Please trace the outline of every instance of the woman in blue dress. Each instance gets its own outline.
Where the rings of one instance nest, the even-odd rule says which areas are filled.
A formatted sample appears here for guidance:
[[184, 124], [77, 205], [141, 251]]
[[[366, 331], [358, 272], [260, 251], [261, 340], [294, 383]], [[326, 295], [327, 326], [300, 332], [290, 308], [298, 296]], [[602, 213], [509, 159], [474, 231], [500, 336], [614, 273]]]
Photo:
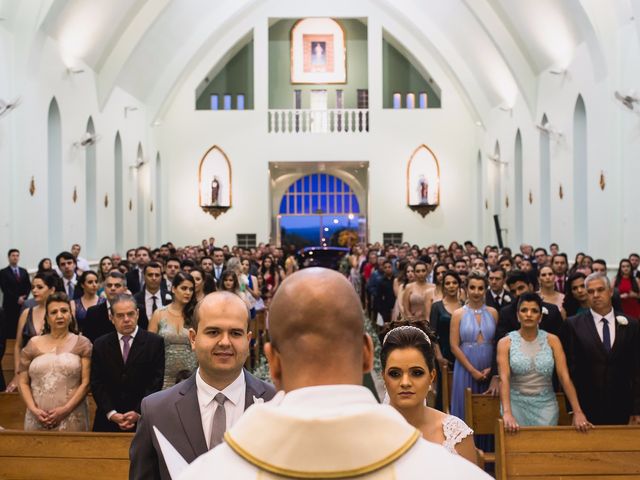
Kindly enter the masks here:
[[518, 298], [517, 314], [521, 329], [511, 332], [497, 343], [497, 360], [501, 382], [500, 391], [504, 424], [507, 431], [517, 432], [520, 426], [552, 426], [558, 424], [558, 406], [552, 382], [552, 375], [555, 369], [561, 384], [573, 411], [573, 424], [578, 430], [585, 431], [593, 426], [586, 418], [580, 406], [575, 388], [570, 378], [563, 349], [558, 337], [538, 328], [542, 315], [542, 300], [536, 293], [524, 293]]
[[470, 387], [473, 393], [484, 393], [489, 385], [492, 360], [494, 349], [494, 338], [498, 315], [495, 309], [485, 305], [486, 279], [485, 273], [473, 270], [467, 278], [467, 304], [463, 307], [456, 310], [452, 315], [450, 331], [450, 342], [451, 350], [456, 359], [454, 367], [451, 406], [450, 413], [464, 420], [464, 390]]

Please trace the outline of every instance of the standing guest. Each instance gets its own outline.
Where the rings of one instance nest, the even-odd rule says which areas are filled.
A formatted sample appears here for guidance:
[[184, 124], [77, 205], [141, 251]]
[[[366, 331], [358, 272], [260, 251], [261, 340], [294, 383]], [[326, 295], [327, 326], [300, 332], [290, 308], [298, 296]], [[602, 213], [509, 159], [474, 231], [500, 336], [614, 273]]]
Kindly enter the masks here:
[[481, 257], [476, 257], [471, 263], [471, 269], [477, 271], [483, 272], [487, 273], [487, 264], [485, 260]]
[[90, 270], [90, 265], [88, 261], [84, 258], [79, 256], [81, 251], [81, 246], [76, 243], [72, 245], [71, 250], [72, 255], [75, 257], [77, 267], [80, 272], [79, 273]]
[[623, 313], [636, 319], [640, 319], [640, 282], [633, 274], [633, 267], [631, 263], [628, 259], [622, 259], [619, 264], [619, 267], [615, 278], [614, 287], [618, 290], [620, 298]]
[[562, 309], [564, 298], [564, 294], [555, 289], [556, 285], [556, 277], [553, 270], [550, 266], [543, 266], [538, 271], [538, 282], [540, 289], [538, 293], [544, 302], [555, 305], [560, 310], [563, 318], [567, 317], [565, 313]]
[[113, 263], [113, 268], [118, 268], [118, 267], [122, 260], [122, 258], [120, 254], [116, 252], [111, 255], [111, 259]]
[[39, 261], [36, 274], [37, 273], [44, 272], [48, 272], [53, 270], [53, 265], [51, 259], [47, 257], [44, 258]]
[[498, 263], [500, 267], [504, 270], [506, 274], [512, 270], [513, 270], [513, 261], [511, 257], [507, 257], [503, 256], [499, 259]]
[[516, 433], [520, 426], [554, 426], [558, 424], [559, 409], [552, 381], [554, 368], [573, 411], [573, 424], [579, 431], [585, 431], [592, 427], [585, 416], [580, 406], [575, 388], [570, 378], [563, 349], [558, 337], [538, 328], [542, 315], [542, 299], [535, 293], [524, 293], [518, 297], [517, 310], [521, 329], [511, 332], [498, 342], [497, 358], [501, 381], [500, 394], [505, 430]]
[[37, 273], [33, 279], [32, 288], [32, 293], [35, 305], [22, 311], [18, 323], [15, 336], [16, 340], [14, 346], [14, 367], [15, 377], [8, 383], [6, 391], [11, 393], [17, 389], [20, 354], [21, 349], [25, 347], [31, 338], [41, 335], [45, 325], [46, 301], [49, 296], [54, 294], [58, 279], [57, 274], [53, 273]]
[[194, 281], [194, 301], [197, 303], [201, 301], [206, 295], [204, 291], [204, 281], [205, 275], [203, 271], [200, 267], [195, 267], [190, 273], [190, 274]]
[[44, 332], [41, 336], [33, 337], [20, 353], [19, 370], [19, 389], [21, 396], [27, 407], [24, 429], [28, 431], [40, 430], [87, 431], [89, 420], [88, 408], [86, 398], [89, 386], [90, 359], [92, 346], [90, 341], [84, 337], [77, 335], [77, 327], [72, 315], [70, 301], [65, 293], [54, 293], [47, 298]]
[[136, 248], [127, 250], [125, 257], [126, 257], [126, 261], [130, 263], [128, 264], [134, 265], [136, 262]]
[[556, 243], [551, 243], [549, 247], [550, 254], [553, 256], [553, 255], [557, 255], [559, 252], [559, 245]]
[[158, 308], [166, 305], [171, 302], [171, 296], [168, 291], [162, 289], [162, 267], [160, 263], [152, 261], [145, 265], [143, 269], [144, 275], [144, 288], [133, 296], [138, 305], [139, 313], [138, 325], [142, 328], [146, 330], [149, 324], [149, 320]]
[[99, 296], [103, 296], [104, 290], [104, 284], [106, 279], [109, 272], [115, 268], [117, 268], [114, 264], [110, 256], [103, 256], [100, 260], [97, 273], [99, 286], [98, 293]]
[[91, 388], [97, 407], [93, 431], [112, 432], [130, 432], [134, 430], [140, 418], [140, 403], [144, 397], [161, 389], [163, 381], [164, 365], [164, 343], [162, 337], [137, 327], [138, 315], [137, 305], [132, 296], [123, 294], [116, 297], [110, 304], [111, 319], [116, 331], [102, 336], [95, 341], [91, 361]]
[[589, 311], [589, 302], [585, 284], [585, 274], [581, 272], [572, 273], [565, 284], [565, 295], [563, 303], [563, 308], [565, 311], [568, 318]]
[[[348, 255], [349, 267], [349, 271], [348, 278], [358, 295], [361, 295], [362, 291], [362, 281], [360, 271], [360, 267], [366, 260], [360, 245], [352, 245], [349, 257]], [[403, 254], [406, 255], [406, 250], [403, 250]]]
[[151, 318], [149, 325], [149, 332], [156, 333], [164, 338], [165, 354], [165, 364], [162, 390], [174, 385], [178, 373], [183, 370], [194, 372], [197, 366], [197, 361], [194, 353], [191, 348], [188, 332], [193, 322], [193, 313], [196, 303], [194, 294], [195, 286], [194, 278], [189, 274], [179, 272], [174, 278], [172, 291], [174, 300], [168, 305], [157, 309]]
[[568, 261], [566, 254], [562, 253], [557, 253], [552, 255], [551, 262], [551, 267], [555, 276], [554, 281], [554, 287], [558, 292], [565, 293], [565, 284], [567, 279]]
[[390, 399], [390, 405], [397, 409], [410, 424], [421, 431], [423, 438], [429, 441], [443, 446], [453, 455], [459, 455], [476, 464], [476, 452], [473, 437], [473, 431], [459, 418], [429, 407], [425, 405], [425, 400], [436, 379], [436, 364], [434, 356], [434, 339], [429, 336], [426, 325], [419, 323], [411, 323], [393, 322], [382, 343], [381, 358], [385, 387]]
[[393, 288], [393, 282], [394, 282], [392, 262], [389, 260], [385, 260], [382, 266], [382, 275], [376, 286], [376, 290], [373, 295], [374, 299], [374, 309], [376, 313], [381, 315], [384, 323], [388, 323], [392, 320], [391, 315], [396, 299]]
[[[603, 259], [595, 259], [592, 263], [592, 273], [599, 272], [607, 276], [607, 262]], [[613, 288], [612, 305], [614, 310], [621, 311], [623, 310], [622, 305], [622, 300], [620, 297], [620, 293], [617, 288]], [[586, 277], [589, 274], [582, 272]]]
[[433, 270], [433, 274], [435, 283], [435, 287], [433, 295], [433, 302], [436, 302], [442, 300], [444, 295], [443, 288], [443, 274], [449, 270], [446, 265], [442, 263], [437, 263]]
[[501, 266], [491, 268], [488, 276], [489, 280], [489, 288], [486, 293], [485, 300], [486, 305], [495, 309], [499, 312], [501, 308], [510, 304], [512, 299], [511, 297], [505, 288], [506, 272]]
[[406, 287], [403, 294], [403, 309], [406, 320], [414, 321], [425, 321], [429, 318], [431, 307], [433, 300], [433, 292], [434, 288], [426, 282], [426, 278], [428, 271], [427, 265], [423, 260], [418, 260], [414, 265], [414, 269], [415, 281]]
[[82, 287], [83, 295], [82, 297], [76, 299], [71, 303], [72, 313], [77, 324], [84, 324], [88, 309], [96, 305], [105, 301], [105, 298], [99, 297], [97, 293], [99, 288], [98, 275], [94, 271], [88, 270], [82, 273], [79, 279], [78, 284]]
[[611, 301], [612, 291], [608, 278], [600, 273], [593, 273], [586, 278], [585, 282], [591, 308], [589, 312], [583, 313], [570, 318], [563, 324], [562, 341], [566, 354], [570, 374], [585, 414], [592, 423], [597, 425], [640, 424], [640, 343], [640, 333], [638, 321], [613, 310]]
[[169, 257], [166, 261], [164, 278], [164, 282], [166, 286], [166, 291], [172, 291], [172, 284], [173, 280], [177, 274], [180, 270], [181, 264], [180, 260], [176, 257]]
[[127, 252], [127, 258], [131, 264], [131, 266], [135, 265], [135, 268], [131, 268], [127, 274], [126, 278], [129, 291], [134, 295], [143, 289], [144, 283], [144, 267], [151, 261], [151, 251], [146, 247], [142, 246], [135, 249], [135, 255], [133, 260], [129, 260], [129, 252]]
[[79, 322], [79, 329], [93, 344], [98, 337], [115, 331], [114, 326], [110, 319], [109, 312], [110, 305], [118, 296], [126, 292], [126, 280], [124, 274], [115, 270], [109, 273], [105, 281], [105, 291], [106, 301], [89, 308], [83, 322]]
[[78, 288], [78, 277], [76, 272], [77, 266], [75, 257], [69, 252], [63, 251], [56, 256], [56, 263], [61, 275], [63, 283], [63, 287], [65, 292], [69, 298], [74, 300], [81, 297], [83, 292], [81, 288]]
[[494, 308], [485, 306], [486, 281], [483, 272], [472, 271], [469, 275], [467, 281], [467, 304], [453, 313], [451, 321], [450, 338], [451, 349], [456, 359], [454, 367], [451, 406], [450, 410], [452, 414], [464, 420], [464, 392], [466, 388], [471, 388], [473, 393], [482, 393], [486, 391], [489, 384], [493, 356], [495, 348], [494, 343], [498, 313]]
[[[235, 295], [224, 292], [217, 292], [207, 296], [196, 308], [189, 336], [200, 365], [197, 372], [181, 383], [169, 389], [145, 398], [142, 404], [142, 420], [131, 445], [130, 454], [131, 461], [130, 476], [132, 480], [155, 478], [170, 480], [171, 476], [153, 430], [154, 426], [168, 439], [182, 457], [189, 463], [221, 442], [223, 432], [233, 426], [247, 408], [255, 403], [271, 400], [275, 394], [273, 386], [256, 378], [242, 367], [249, 355], [249, 342], [252, 334], [248, 330], [248, 319], [246, 307]], [[218, 395], [224, 396], [221, 400]]]
[[535, 263], [538, 269], [545, 265], [547, 265], [549, 260], [548, 258], [548, 254], [545, 248], [539, 247], [535, 249], [534, 254]]
[[212, 252], [212, 271], [210, 272], [213, 276], [215, 280], [218, 288], [221, 284], [222, 275], [225, 269], [224, 261], [225, 262], [224, 252], [221, 248], [215, 247]]
[[435, 302], [432, 307], [430, 317], [430, 327], [437, 337], [437, 342], [434, 348], [435, 356], [441, 369], [445, 366], [451, 368], [455, 361], [455, 356], [451, 350], [450, 341], [450, 326], [453, 313], [462, 307], [464, 303], [459, 299], [460, 281], [460, 277], [455, 271], [449, 270], [443, 275], [441, 280], [443, 295], [442, 300]]
[[632, 273], [634, 277], [639, 278], [640, 278], [640, 274], [639, 270], [640, 264], [640, 255], [636, 253], [631, 253], [628, 258], [631, 263], [632, 267]]
[[263, 281], [261, 296], [266, 306], [268, 306], [279, 285], [279, 276], [277, 272], [277, 268], [271, 255], [266, 255], [263, 260], [260, 271]]
[[589, 255], [585, 255], [582, 259], [580, 263], [580, 267], [581, 269], [591, 271], [592, 269], [593, 259], [594, 258]]

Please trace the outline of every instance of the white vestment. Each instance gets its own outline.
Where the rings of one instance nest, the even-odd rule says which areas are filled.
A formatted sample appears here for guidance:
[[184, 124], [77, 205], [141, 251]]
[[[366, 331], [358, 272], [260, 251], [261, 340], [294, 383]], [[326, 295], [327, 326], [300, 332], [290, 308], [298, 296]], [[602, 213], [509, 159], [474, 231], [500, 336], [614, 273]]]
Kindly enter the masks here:
[[425, 441], [418, 430], [413, 427], [391, 406], [379, 405], [369, 390], [364, 387], [353, 385], [333, 385], [302, 388], [285, 394], [281, 392], [270, 402], [251, 406], [231, 430], [225, 434], [225, 442], [197, 459], [179, 476], [180, 480], [221, 479], [245, 480], [300, 478], [339, 478], [416, 480], [421, 479], [491, 479], [488, 475], [467, 460], [449, 453], [443, 447]]

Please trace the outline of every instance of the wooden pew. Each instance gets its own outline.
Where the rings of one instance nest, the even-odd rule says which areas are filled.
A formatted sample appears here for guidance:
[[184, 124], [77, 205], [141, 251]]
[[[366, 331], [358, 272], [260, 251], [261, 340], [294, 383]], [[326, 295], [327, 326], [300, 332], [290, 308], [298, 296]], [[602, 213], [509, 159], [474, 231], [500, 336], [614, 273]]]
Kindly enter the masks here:
[[451, 390], [453, 382], [453, 369], [448, 369], [450, 368], [446, 366], [441, 369], [441, 384], [440, 388], [442, 389], [442, 405], [444, 413], [450, 413], [451, 394]]
[[[24, 429], [24, 420], [26, 407], [19, 394], [15, 393], [0, 393], [0, 427], [7, 429], [20, 430]], [[89, 427], [92, 427], [96, 409], [96, 405], [91, 393], [88, 397], [89, 411]]]
[[640, 426], [598, 426], [586, 433], [577, 432], [573, 427], [524, 427], [516, 434], [505, 433], [503, 420], [497, 420], [495, 429], [496, 447], [496, 479], [501, 480], [513, 479], [536, 480], [578, 480], [601, 479], [616, 480], [640, 478]]
[[15, 339], [6, 339], [6, 345], [5, 352], [2, 359], [1, 365], [4, 378], [7, 384], [13, 379], [14, 373], [14, 353]]
[[[465, 421], [474, 431], [474, 435], [494, 434], [495, 430], [496, 420], [501, 418], [499, 397], [479, 394], [473, 394], [470, 388], [465, 389]], [[559, 407], [559, 425], [571, 425], [571, 416], [567, 411], [564, 393], [556, 393]], [[492, 452], [484, 452], [480, 450], [478, 452], [479, 460], [482, 464], [495, 462], [495, 454]]]
[[6, 431], [0, 432], [0, 478], [18, 480], [36, 480], [40, 479], [55, 480], [78, 480], [82, 479], [101, 480], [128, 479], [129, 460], [128, 453], [133, 434], [103, 433], [37, 432]]

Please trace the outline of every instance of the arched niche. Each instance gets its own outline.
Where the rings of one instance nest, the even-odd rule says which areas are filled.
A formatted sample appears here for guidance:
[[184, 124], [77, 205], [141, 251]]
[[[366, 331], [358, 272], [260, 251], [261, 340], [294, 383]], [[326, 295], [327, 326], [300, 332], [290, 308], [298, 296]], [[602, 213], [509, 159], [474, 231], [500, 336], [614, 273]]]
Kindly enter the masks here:
[[[85, 155], [86, 157], [85, 177], [86, 217], [86, 247], [88, 258], [94, 258], [97, 254], [97, 162], [96, 145], [93, 143], [86, 147]], [[86, 129], [87, 134], [95, 135], [95, 127], [92, 117], [88, 118]]]
[[587, 249], [588, 221], [587, 213], [588, 209], [587, 180], [587, 172], [588, 168], [587, 161], [588, 156], [587, 151], [587, 126], [586, 107], [582, 96], [578, 95], [575, 106], [573, 124], [573, 163], [574, 193], [573, 209], [574, 215], [574, 245], [577, 251], [583, 251]]
[[521, 244], [523, 241], [523, 154], [522, 137], [519, 128], [516, 133], [514, 147], [515, 192], [515, 217], [516, 243]]
[[48, 165], [47, 174], [48, 200], [47, 204], [49, 243], [49, 252], [58, 252], [62, 249], [63, 243], [63, 216], [62, 197], [63, 183], [62, 146], [62, 135], [61, 116], [57, 100], [54, 96], [49, 104], [47, 124], [47, 141]]
[[115, 218], [115, 232], [116, 248], [118, 252], [123, 253], [124, 241], [124, 200], [123, 177], [123, 150], [121, 137], [118, 130], [114, 140], [114, 196]]
[[406, 185], [407, 193], [407, 204], [411, 209], [420, 213], [423, 217], [438, 207], [440, 202], [440, 168], [438, 160], [436, 156], [430, 148], [423, 144], [414, 150], [409, 160], [407, 167], [407, 181]]
[[216, 217], [232, 207], [232, 171], [230, 162], [224, 151], [219, 146], [215, 145], [206, 151], [200, 162], [198, 170], [198, 198], [199, 206], [206, 212]]
[[[550, 140], [549, 133], [542, 129], [539, 134], [540, 166], [540, 243], [547, 246], [550, 242], [551, 232], [551, 194], [550, 147]], [[544, 114], [541, 121], [543, 126], [549, 123], [548, 117]]]

